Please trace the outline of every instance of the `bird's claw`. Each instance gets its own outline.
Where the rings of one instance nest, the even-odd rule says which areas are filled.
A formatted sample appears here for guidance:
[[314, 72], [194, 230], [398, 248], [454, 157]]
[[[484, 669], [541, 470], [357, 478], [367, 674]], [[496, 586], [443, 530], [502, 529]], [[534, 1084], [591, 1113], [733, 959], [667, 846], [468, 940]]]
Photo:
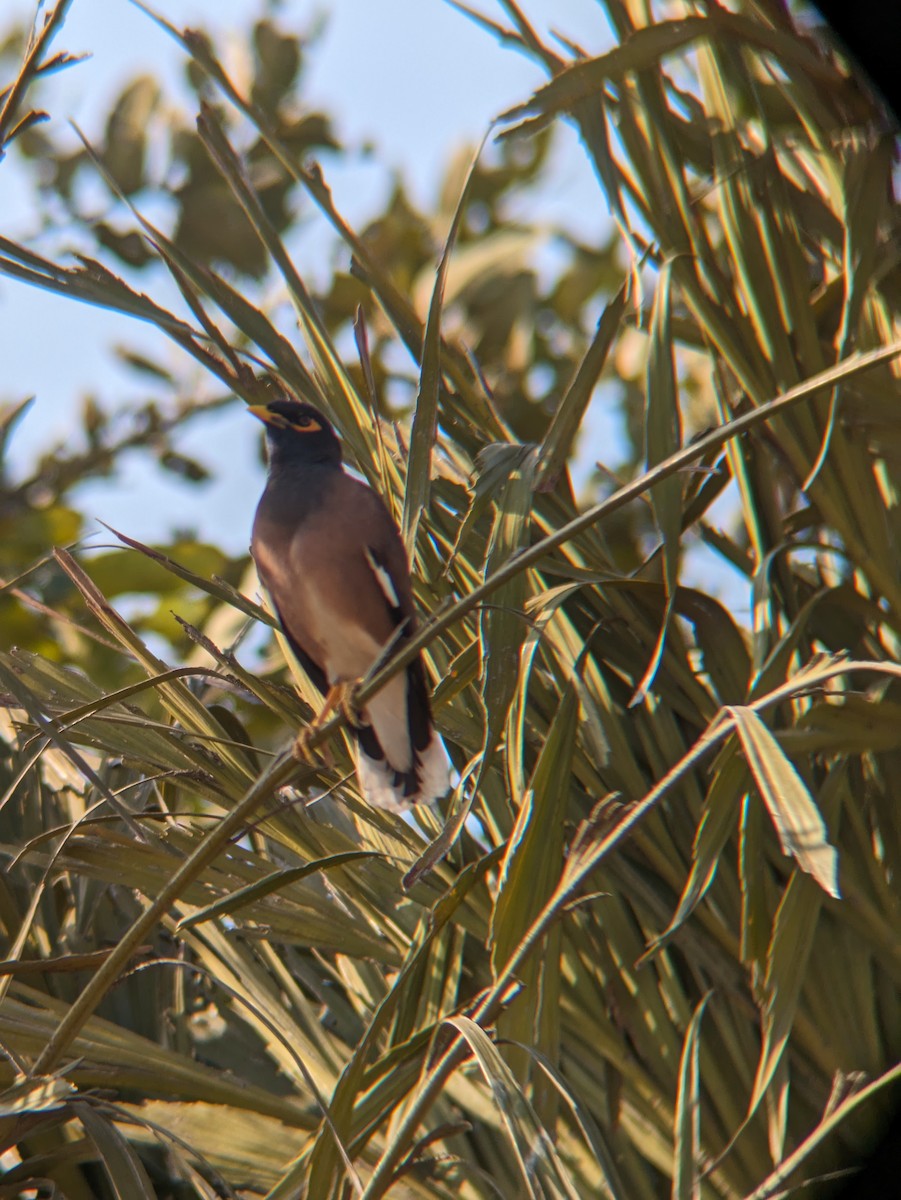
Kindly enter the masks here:
[[298, 761], [308, 766], [319, 768], [323, 766], [333, 769], [335, 762], [326, 744], [316, 747], [310, 745], [311, 740], [318, 731], [318, 726], [315, 721], [312, 725], [300, 731], [295, 739], [292, 749], [292, 756]]
[[361, 712], [356, 703], [356, 694], [358, 686], [358, 681], [353, 680], [342, 682], [333, 686], [329, 694], [334, 693], [331, 707], [342, 715], [350, 728], [359, 729], [361, 724]]
[[309, 743], [325, 723], [332, 712], [339, 712], [351, 728], [359, 728], [361, 724], [360, 712], [355, 703], [357, 680], [338, 682], [330, 687], [321, 710], [315, 717], [309, 726], [298, 733], [292, 748], [293, 757], [306, 765], [317, 766], [324, 762], [330, 767], [334, 766], [334, 762], [326, 746], [312, 747]]

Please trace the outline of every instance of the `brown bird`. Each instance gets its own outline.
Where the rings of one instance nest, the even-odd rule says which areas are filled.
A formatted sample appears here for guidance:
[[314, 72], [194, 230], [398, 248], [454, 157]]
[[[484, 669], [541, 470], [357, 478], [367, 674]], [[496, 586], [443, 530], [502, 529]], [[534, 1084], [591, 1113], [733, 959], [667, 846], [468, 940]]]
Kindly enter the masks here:
[[[326, 418], [310, 404], [281, 399], [248, 410], [265, 423], [269, 477], [254, 518], [251, 552], [289, 646], [302, 668], [326, 699], [327, 713], [347, 686], [363, 677], [393, 638], [401, 646], [417, 628], [408, 563], [399, 531], [382, 501], [371, 488], [344, 472], [338, 438]], [[367, 702], [352, 724], [357, 746], [357, 775], [365, 798], [371, 804], [394, 811], [433, 801], [448, 791], [449, 773], [445, 750], [432, 724], [428, 689], [422, 657], [418, 657]], [[304, 757], [304, 735], [299, 736], [296, 753]]]

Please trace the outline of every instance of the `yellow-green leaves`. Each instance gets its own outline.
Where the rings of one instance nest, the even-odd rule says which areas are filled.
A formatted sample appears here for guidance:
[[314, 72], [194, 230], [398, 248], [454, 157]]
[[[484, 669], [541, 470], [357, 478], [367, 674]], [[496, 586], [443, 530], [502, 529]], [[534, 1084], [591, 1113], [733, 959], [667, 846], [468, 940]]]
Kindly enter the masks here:
[[[671, 263], [665, 263], [660, 273], [651, 320], [650, 347], [646, 382], [645, 425], [646, 462], [649, 470], [681, 449], [681, 413], [676, 383], [674, 352], [671, 330], [672, 278]], [[678, 474], [672, 474], [653, 486], [650, 495], [655, 517], [662, 539], [663, 573], [666, 590], [667, 604], [653, 655], [631, 701], [633, 705], [641, 703], [653, 683], [665, 646], [667, 630], [673, 609], [678, 578], [682, 513], [682, 480]]]
[[628, 296], [628, 284], [624, 284], [605, 308], [598, 322], [594, 336], [573, 378], [559, 404], [540, 449], [538, 487], [542, 490], [553, 491], [566, 462], [571, 458], [576, 438], [611, 348], [619, 331]]
[[593, 59], [578, 61], [541, 88], [526, 102], [502, 114], [502, 119], [509, 121], [519, 117], [530, 117], [529, 128], [535, 130], [561, 112], [566, 112], [582, 100], [596, 96], [606, 81], [618, 78], [628, 72], [640, 70], [653, 66], [663, 55], [670, 53], [707, 34], [711, 27], [710, 22], [698, 18], [690, 17], [681, 20], [665, 21], [636, 31], [627, 41], [605, 54]]
[[579, 1194], [555, 1148], [552, 1139], [537, 1117], [496, 1047], [480, 1027], [467, 1017], [461, 1016], [447, 1020], [467, 1041], [491, 1089], [493, 1099], [519, 1166], [521, 1195], [536, 1200], [578, 1200]]
[[[485, 733], [483, 754], [488, 760], [497, 746], [518, 681], [519, 653], [528, 629], [524, 608], [527, 591], [527, 575], [521, 571], [500, 588], [482, 608], [479, 620], [482, 677], [481, 694], [484, 707]], [[497, 479], [492, 527], [485, 561], [485, 575], [490, 576], [502, 565], [509, 562], [527, 542], [535, 463], [534, 450], [517, 446], [491, 447], [490, 459], [486, 454], [486, 465], [493, 468], [492, 477]]]
[[151, 76], [145, 75], [137, 78], [124, 89], [108, 119], [103, 156], [104, 165], [124, 194], [131, 195], [143, 185], [144, 162], [149, 121], [160, 99], [160, 91], [157, 81]]
[[436, 439], [439, 397], [442, 381], [441, 358], [441, 324], [445, 288], [450, 260], [464, 214], [468, 190], [476, 169], [481, 148], [481, 144], [472, 159], [458, 200], [454, 209], [451, 224], [438, 267], [425, 328], [421, 359], [420, 383], [412, 425], [405, 487], [402, 531], [408, 554], [412, 557], [415, 547], [416, 533], [423, 507], [428, 504], [433, 451]]
[[826, 827], [808, 788], [771, 733], [753, 710], [743, 707], [734, 706], [729, 709], [757, 790], [766, 807], [778, 835], [783, 853], [794, 858], [802, 870], [810, 874], [829, 895], [839, 899], [838, 860], [835, 848], [829, 844]]
[[700, 1043], [701, 1021], [711, 993], [707, 993], [696, 1008], [686, 1032], [679, 1071], [679, 1081], [675, 1113], [675, 1156], [672, 1192], [672, 1200], [700, 1200], [702, 1172], [701, 1156], [700, 1065]]
[[[515, 823], [501, 867], [491, 929], [492, 963], [495, 977], [503, 970], [557, 885], [564, 858], [564, 825], [570, 793], [572, 761], [579, 711], [576, 689], [570, 683], [564, 692], [525, 793], [521, 798]], [[500, 1027], [504, 1035], [525, 1046], [533, 1047], [556, 1067], [560, 1051], [561, 934], [555, 927], [548, 935], [541, 956], [534, 956], [519, 975], [527, 995], [501, 1019]], [[531, 1077], [535, 1107], [542, 1116], [553, 1117], [558, 1096], [547, 1077], [526, 1057], [518, 1055], [520, 1080]]]

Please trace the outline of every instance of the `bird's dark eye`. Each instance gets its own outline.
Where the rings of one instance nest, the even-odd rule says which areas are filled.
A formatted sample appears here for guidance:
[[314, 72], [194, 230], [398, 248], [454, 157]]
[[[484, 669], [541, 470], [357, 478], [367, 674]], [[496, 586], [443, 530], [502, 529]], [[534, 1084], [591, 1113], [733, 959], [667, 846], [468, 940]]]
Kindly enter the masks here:
[[295, 422], [296, 426], [303, 428], [308, 428], [311, 424], [311, 417], [304, 415], [297, 418]]

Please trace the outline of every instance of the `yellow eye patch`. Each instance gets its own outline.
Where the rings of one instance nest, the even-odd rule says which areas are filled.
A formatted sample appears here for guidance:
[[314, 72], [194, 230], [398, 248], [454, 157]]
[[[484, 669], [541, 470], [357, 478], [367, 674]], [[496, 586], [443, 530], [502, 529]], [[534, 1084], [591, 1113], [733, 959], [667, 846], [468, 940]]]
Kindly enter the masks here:
[[303, 415], [293, 422], [290, 422], [285, 419], [286, 424], [297, 431], [306, 433], [320, 431], [322, 427], [316, 420], [309, 416]]

